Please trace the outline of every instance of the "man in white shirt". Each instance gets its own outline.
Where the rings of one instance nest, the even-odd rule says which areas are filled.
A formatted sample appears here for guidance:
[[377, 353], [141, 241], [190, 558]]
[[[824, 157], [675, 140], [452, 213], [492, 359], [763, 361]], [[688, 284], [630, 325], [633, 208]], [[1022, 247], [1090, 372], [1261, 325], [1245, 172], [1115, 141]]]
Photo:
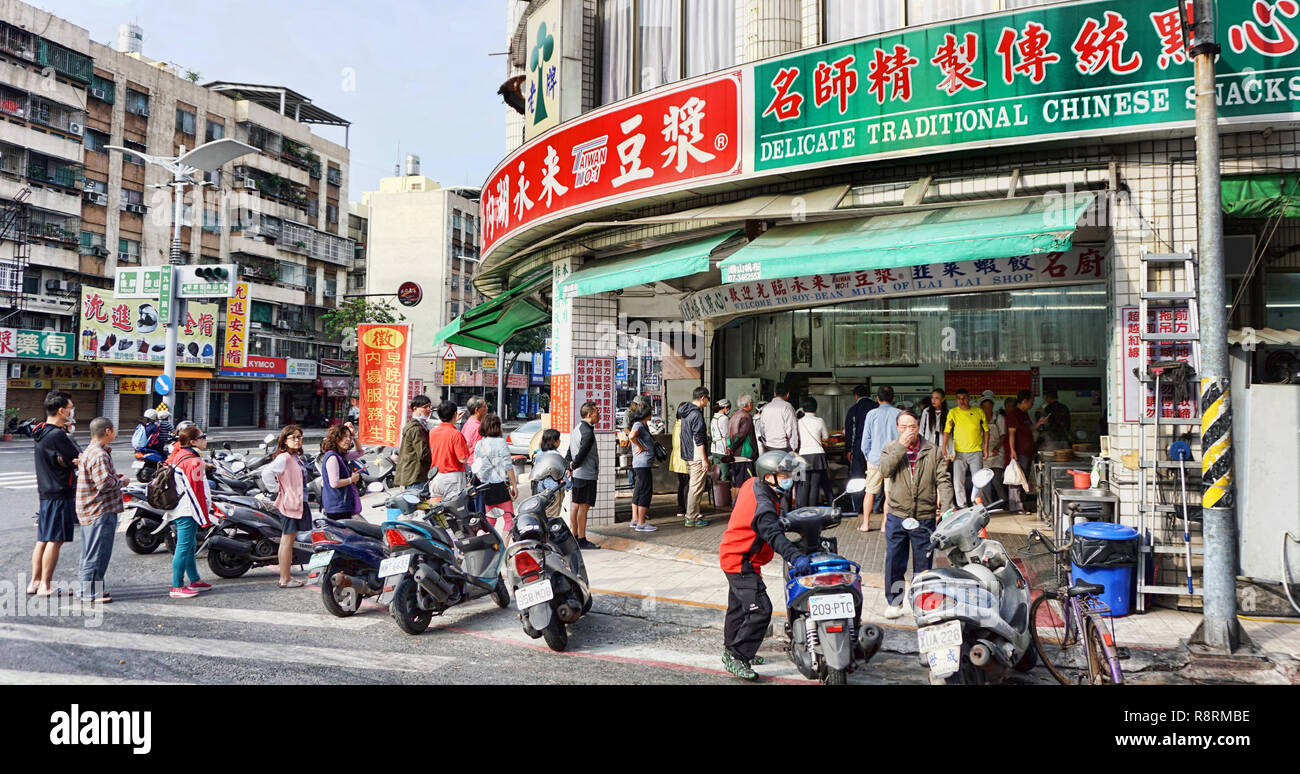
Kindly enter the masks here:
[[785, 383], [779, 381], [774, 388], [774, 398], [763, 408], [762, 425], [765, 436], [764, 444], [768, 451], [777, 450], [798, 452], [799, 437], [796, 413], [794, 407], [788, 402], [789, 390]]

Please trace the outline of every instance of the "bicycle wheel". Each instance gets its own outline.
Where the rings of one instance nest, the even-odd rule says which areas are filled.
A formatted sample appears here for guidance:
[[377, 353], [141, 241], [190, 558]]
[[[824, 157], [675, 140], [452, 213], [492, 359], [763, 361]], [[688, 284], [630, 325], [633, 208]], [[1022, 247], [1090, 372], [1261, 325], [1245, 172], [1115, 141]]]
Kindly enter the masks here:
[[1084, 622], [1088, 665], [1089, 680], [1091, 685], [1106, 685], [1123, 684], [1122, 671], [1117, 682], [1111, 670], [1112, 659], [1115, 655], [1113, 645], [1107, 643], [1110, 638], [1108, 629], [1098, 623], [1096, 615], [1087, 615]]
[[1078, 634], [1068, 607], [1055, 593], [1045, 592], [1032, 603], [1029, 614], [1032, 642], [1043, 664], [1061, 685], [1072, 685], [1077, 684], [1067, 671], [1073, 662], [1072, 654], [1079, 642]]

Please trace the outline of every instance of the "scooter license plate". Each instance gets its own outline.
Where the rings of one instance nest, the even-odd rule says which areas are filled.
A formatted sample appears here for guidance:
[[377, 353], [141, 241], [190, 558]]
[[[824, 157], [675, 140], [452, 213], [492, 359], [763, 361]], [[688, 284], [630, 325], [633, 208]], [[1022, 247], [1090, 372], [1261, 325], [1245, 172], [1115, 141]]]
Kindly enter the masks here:
[[132, 469], [137, 470], [143, 469], [145, 464], [143, 460], [138, 460], [132, 463]]
[[515, 599], [518, 610], [522, 612], [535, 605], [550, 601], [553, 597], [553, 590], [549, 579], [545, 579], [520, 587], [515, 592]]
[[322, 567], [327, 567], [330, 563], [334, 555], [333, 549], [319, 552], [313, 554], [306, 567], [307, 570], [310, 570]]
[[809, 618], [814, 621], [838, 619], [852, 619], [856, 617], [856, 613], [853, 596], [848, 594], [813, 596], [809, 598]]
[[378, 574], [380, 578], [384, 578], [405, 573], [409, 568], [413, 554], [405, 553], [382, 560], [379, 569]]

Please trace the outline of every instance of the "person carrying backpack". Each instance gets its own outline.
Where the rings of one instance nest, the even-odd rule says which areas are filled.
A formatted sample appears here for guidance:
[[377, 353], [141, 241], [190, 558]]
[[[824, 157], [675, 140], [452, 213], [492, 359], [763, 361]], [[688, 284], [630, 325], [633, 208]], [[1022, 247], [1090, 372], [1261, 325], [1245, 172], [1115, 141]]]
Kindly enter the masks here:
[[[168, 516], [174, 521], [177, 537], [172, 566], [171, 598], [191, 598], [213, 587], [200, 579], [195, 561], [197, 528], [211, 525], [212, 501], [201, 453], [207, 446], [206, 436], [197, 425], [190, 425], [178, 431], [176, 446], [149, 487], [149, 502], [166, 499], [166, 489], [159, 480], [165, 474], [171, 478], [174, 489], [175, 505], [168, 509]], [[185, 584], [187, 574], [191, 582]]]
[[134, 451], [161, 451], [161, 445], [159, 441], [159, 428], [157, 413], [154, 409], [148, 409], [144, 413], [141, 421], [134, 430], [131, 441]]

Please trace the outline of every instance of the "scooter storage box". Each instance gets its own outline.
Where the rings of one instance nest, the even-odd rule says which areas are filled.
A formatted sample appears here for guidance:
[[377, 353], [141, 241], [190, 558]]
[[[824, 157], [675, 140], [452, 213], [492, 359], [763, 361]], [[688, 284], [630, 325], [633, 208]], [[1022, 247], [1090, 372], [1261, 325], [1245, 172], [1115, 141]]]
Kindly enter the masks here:
[[1074, 525], [1072, 529], [1074, 540], [1070, 551], [1072, 583], [1087, 582], [1104, 585], [1105, 591], [1097, 597], [1110, 608], [1112, 617], [1128, 616], [1131, 606], [1134, 567], [1137, 563], [1139, 533], [1131, 527], [1109, 522], [1087, 522]]

